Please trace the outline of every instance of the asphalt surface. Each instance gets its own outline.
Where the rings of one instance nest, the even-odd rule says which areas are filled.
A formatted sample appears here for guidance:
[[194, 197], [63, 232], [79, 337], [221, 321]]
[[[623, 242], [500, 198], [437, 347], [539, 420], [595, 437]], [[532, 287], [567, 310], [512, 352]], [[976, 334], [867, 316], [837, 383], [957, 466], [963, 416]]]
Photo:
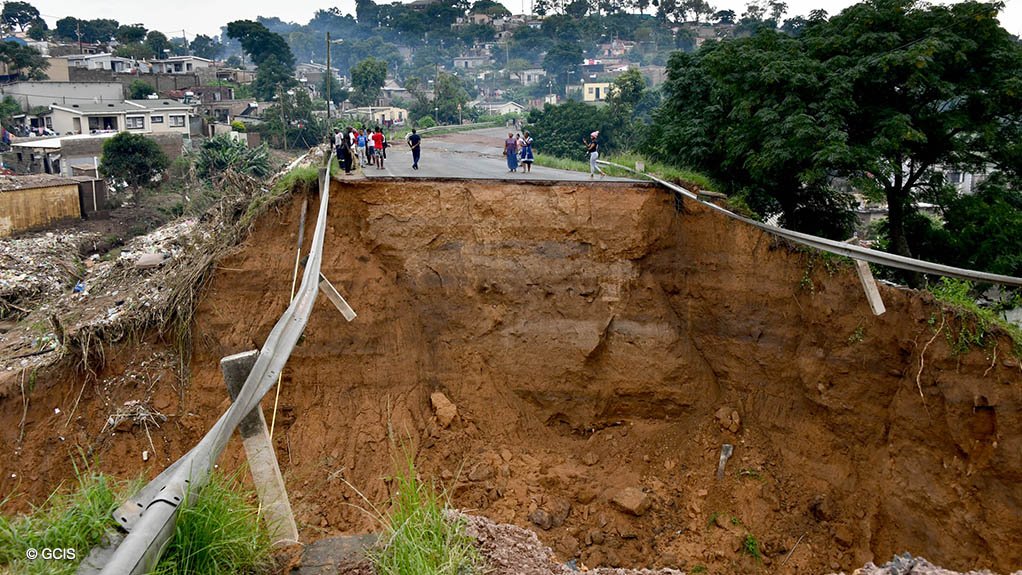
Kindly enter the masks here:
[[[413, 170], [411, 154], [404, 139], [406, 131], [396, 131], [382, 170], [368, 165], [362, 171], [366, 177], [481, 179], [555, 181], [590, 181], [627, 182], [636, 180], [611, 176], [590, 178], [588, 173], [569, 171], [533, 165], [531, 172], [524, 172], [522, 166], [514, 173], [509, 173], [502, 151], [509, 130], [502, 128], [488, 128], [479, 130], [434, 136], [426, 135], [421, 142], [422, 152], [418, 170]], [[541, 143], [537, 142], [534, 149], [541, 151]], [[583, 159], [583, 152], [580, 145], [580, 159]]]

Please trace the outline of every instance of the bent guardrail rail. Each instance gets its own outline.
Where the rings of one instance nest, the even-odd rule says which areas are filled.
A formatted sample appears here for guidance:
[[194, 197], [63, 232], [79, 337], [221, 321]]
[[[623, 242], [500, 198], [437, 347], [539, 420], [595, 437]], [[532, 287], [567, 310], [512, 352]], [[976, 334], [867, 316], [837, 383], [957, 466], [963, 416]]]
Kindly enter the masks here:
[[128, 533], [101, 571], [105, 575], [140, 575], [148, 572], [155, 566], [173, 535], [177, 515], [182, 505], [195, 497], [208, 480], [210, 472], [240, 421], [259, 404], [263, 396], [272, 388], [306, 326], [320, 288], [320, 271], [329, 199], [330, 169], [333, 157], [330, 153], [321, 191], [321, 202], [309, 255], [305, 267], [300, 288], [292, 302], [269, 333], [258, 358], [237, 398], [197, 445], [185, 455], [170, 466], [115, 512], [115, 518]]
[[873, 263], [914, 272], [938, 275], [967, 280], [1015, 286], [1022, 286], [1022, 278], [948, 266], [892, 254], [773, 226], [741, 216], [715, 204], [701, 200], [698, 195], [682, 187], [646, 173], [635, 170], [626, 166], [598, 159], [599, 164], [615, 167], [647, 178], [683, 196], [698, 202], [729, 217], [753, 226], [774, 235], [780, 236], [795, 243], [812, 247], [827, 252]]

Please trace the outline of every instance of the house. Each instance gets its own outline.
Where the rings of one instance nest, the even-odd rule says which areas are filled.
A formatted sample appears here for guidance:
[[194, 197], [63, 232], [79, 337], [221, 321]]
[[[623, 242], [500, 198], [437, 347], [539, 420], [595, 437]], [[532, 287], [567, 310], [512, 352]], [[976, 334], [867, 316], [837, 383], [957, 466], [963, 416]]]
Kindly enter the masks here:
[[216, 71], [217, 80], [239, 84], [251, 84], [255, 79], [256, 75], [255, 71], [241, 69], [227, 68], [221, 68]]
[[666, 67], [655, 65], [648, 65], [638, 67], [640, 73], [650, 82], [651, 87], [655, 88], [661, 85], [666, 81], [667, 77]]
[[65, 60], [68, 68], [81, 68], [91, 70], [106, 70], [118, 73], [126, 73], [138, 70], [142, 72], [148, 72], [148, 66], [144, 64], [132, 59], [115, 56], [109, 53], [101, 53], [99, 54], [80, 54], [63, 56], [61, 59]]
[[602, 44], [598, 47], [601, 56], [606, 57], [621, 57], [627, 55], [634, 47], [636, 42], [617, 39], [615, 39], [608, 43]]
[[453, 62], [455, 70], [472, 69], [480, 68], [487, 65], [491, 62], [489, 56], [475, 55], [463, 55], [455, 58]]
[[385, 101], [390, 102], [396, 99], [406, 99], [408, 96], [408, 90], [401, 86], [392, 78], [387, 78], [384, 85], [381, 90], [382, 96]]
[[612, 83], [608, 82], [584, 82], [582, 86], [582, 96], [584, 102], [598, 102], [605, 101], [608, 95]]
[[201, 69], [206, 69], [215, 66], [214, 61], [194, 56], [174, 56], [164, 59], [155, 59], [150, 62], [153, 72], [159, 74], [187, 74], [192, 73]]
[[531, 68], [515, 72], [511, 72], [510, 77], [512, 80], [517, 81], [526, 86], [531, 86], [539, 84], [545, 80], [547, 75], [546, 71], [541, 68]]
[[507, 102], [475, 102], [474, 107], [487, 114], [494, 115], [519, 114], [525, 110], [525, 107], [513, 101]]
[[368, 107], [352, 108], [343, 112], [344, 116], [354, 120], [358, 120], [381, 126], [400, 125], [404, 124], [408, 118], [408, 110], [401, 108], [384, 106], [386, 107]]
[[123, 98], [123, 88], [119, 82], [72, 82], [50, 81], [23, 81], [0, 86], [0, 96], [9, 96], [15, 99], [21, 106], [23, 111], [30, 112], [33, 108], [46, 107], [56, 104], [63, 105], [68, 105], [76, 103], [93, 103], [120, 102]]
[[22, 176], [0, 176], [0, 238], [24, 231], [47, 226], [65, 220], [81, 218], [78, 181], [50, 175], [24, 175]]
[[174, 132], [188, 135], [192, 107], [173, 100], [129, 100], [118, 103], [55, 105], [51, 106], [49, 115], [52, 122], [52, 129], [59, 134], [79, 134], [109, 131], [128, 131], [146, 133]]

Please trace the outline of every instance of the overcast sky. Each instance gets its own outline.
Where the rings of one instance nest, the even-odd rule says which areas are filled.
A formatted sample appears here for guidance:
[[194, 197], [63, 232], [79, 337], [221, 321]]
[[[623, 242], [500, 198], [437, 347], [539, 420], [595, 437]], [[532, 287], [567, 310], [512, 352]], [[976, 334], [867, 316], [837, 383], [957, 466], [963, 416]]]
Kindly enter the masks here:
[[[278, 17], [282, 20], [305, 24], [317, 10], [336, 6], [344, 13], [354, 13], [355, 0], [330, 1], [316, 0], [41, 0], [28, 0], [41, 12], [52, 27], [57, 19], [68, 16], [85, 19], [100, 18], [112, 18], [123, 24], [143, 23], [147, 28], [162, 31], [170, 37], [181, 36], [182, 29], [190, 40], [196, 34], [218, 35], [221, 26], [230, 21], [241, 19], [253, 19], [257, 16]], [[848, 0], [788, 0], [789, 16], [804, 15], [814, 8], [823, 8], [833, 15], [855, 2]], [[1022, 0], [1007, 0], [1005, 10], [1001, 15], [1002, 24], [1011, 34], [1022, 35]], [[718, 9], [729, 8], [740, 14], [744, 9], [747, 0], [709, 0]], [[530, 9], [532, 0], [500, 0], [514, 13], [522, 13], [523, 8]]]

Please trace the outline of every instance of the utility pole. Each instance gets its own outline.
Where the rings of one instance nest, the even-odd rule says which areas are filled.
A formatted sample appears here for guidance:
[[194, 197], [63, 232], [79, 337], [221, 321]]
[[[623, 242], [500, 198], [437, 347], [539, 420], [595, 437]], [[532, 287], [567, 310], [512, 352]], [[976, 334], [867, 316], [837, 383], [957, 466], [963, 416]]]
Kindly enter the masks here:
[[327, 121], [327, 131], [329, 136], [330, 130], [331, 106], [332, 103], [331, 98], [332, 71], [331, 68], [331, 36], [329, 30], [326, 33], [326, 72], [325, 89], [327, 112], [326, 111]]
[[435, 69], [434, 96], [434, 111], [435, 109], [434, 119], [438, 125], [440, 124], [438, 114], [438, 109], [439, 83], [439, 64], [438, 61], [435, 65]]
[[182, 38], [185, 50], [185, 54], [189, 56], [192, 56], [190, 46], [187, 40], [186, 32], [183, 28], [182, 31]]
[[278, 84], [278, 105], [280, 106], [280, 110], [282, 126], [282, 130], [283, 148], [286, 153], [288, 146], [287, 125], [285, 119], [285, 114], [283, 92], [282, 86]]
[[82, 35], [80, 29], [80, 21], [76, 21], [76, 34], [78, 39], [80, 54], [84, 54], [84, 51], [82, 41]]

